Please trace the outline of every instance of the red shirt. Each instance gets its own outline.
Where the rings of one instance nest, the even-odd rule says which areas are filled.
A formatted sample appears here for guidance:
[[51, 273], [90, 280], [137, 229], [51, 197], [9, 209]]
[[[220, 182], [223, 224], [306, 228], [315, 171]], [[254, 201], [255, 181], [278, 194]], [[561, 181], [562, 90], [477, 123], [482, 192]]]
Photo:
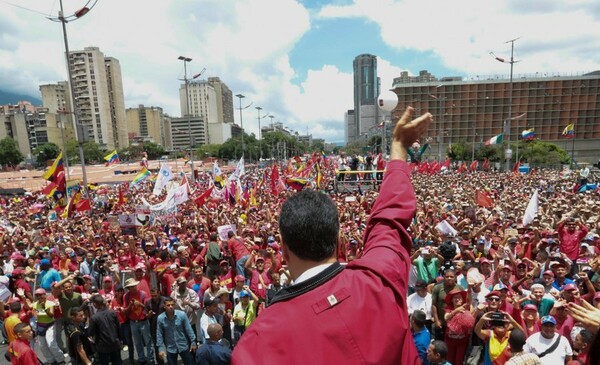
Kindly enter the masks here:
[[[409, 324], [406, 300], [410, 262], [408, 251], [412, 248], [412, 239], [405, 229], [409, 227], [416, 208], [416, 200], [410, 180], [410, 168], [404, 161], [390, 161], [379, 194], [366, 228], [364, 254], [344, 267], [335, 262], [318, 275], [297, 285], [306, 290], [301, 294], [290, 291], [285, 299], [275, 300], [261, 313], [246, 331], [233, 351], [232, 365], [274, 364], [303, 365], [307, 363], [356, 365], [361, 364], [420, 364]], [[298, 333], [309, 334], [297, 337]]]
[[125, 314], [124, 309], [125, 309], [123, 303], [119, 303], [117, 299], [115, 297], [110, 303], [110, 308], [116, 312], [118, 320], [120, 324], [125, 324], [123, 323], [127, 322], [128, 318]]
[[150, 298], [145, 293], [139, 290], [134, 294], [130, 292], [125, 293], [124, 298], [124, 307], [127, 308], [130, 302], [135, 300], [137, 302], [132, 307], [127, 317], [131, 320], [136, 320], [138, 321], [146, 319], [145, 307], [144, 306], [146, 300]]
[[18, 339], [9, 345], [8, 352], [11, 359], [11, 365], [39, 365], [40, 363], [38, 357], [30, 346], [29, 342], [22, 339]]
[[560, 239], [560, 243], [559, 247], [561, 252], [565, 253], [570, 260], [574, 261], [578, 258], [580, 244], [581, 240], [587, 235], [588, 229], [585, 225], [579, 224], [579, 229], [572, 232], [570, 232], [568, 228], [565, 227], [565, 223], [563, 222], [558, 225], [557, 230]]
[[243, 240], [241, 238], [237, 237], [233, 237], [228, 240], [228, 248], [231, 252], [236, 262], [237, 261], [241, 258], [245, 256], [250, 255], [250, 251], [248, 249], [245, 245]]
[[[250, 282], [250, 289], [255, 295], [261, 299], [266, 299], [266, 292], [268, 288], [272, 281], [268, 272], [265, 268], [262, 273], [257, 272], [259, 271], [255, 269], [252, 272], [252, 276]], [[261, 283], [260, 277], [262, 277], [262, 281]]]
[[232, 275], [232, 271], [230, 270], [224, 275], [219, 275], [220, 285], [221, 287], [225, 287], [230, 290], [236, 285], [233, 281]]
[[205, 291], [210, 287], [211, 283], [210, 279], [206, 277], [202, 276], [200, 280], [196, 280], [195, 277], [188, 281], [188, 287], [195, 291], [199, 296], [201, 298], [203, 298], [204, 294]]

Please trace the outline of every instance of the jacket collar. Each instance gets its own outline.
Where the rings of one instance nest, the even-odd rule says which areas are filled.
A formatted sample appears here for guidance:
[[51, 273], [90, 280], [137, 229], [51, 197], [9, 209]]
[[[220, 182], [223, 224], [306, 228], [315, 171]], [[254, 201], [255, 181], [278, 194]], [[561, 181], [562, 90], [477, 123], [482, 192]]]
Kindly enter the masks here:
[[335, 262], [323, 271], [315, 276], [308, 279], [298, 284], [279, 290], [267, 304], [269, 306], [277, 302], [291, 299], [301, 295], [310, 291], [328, 281], [334, 277], [345, 268], [339, 262]]

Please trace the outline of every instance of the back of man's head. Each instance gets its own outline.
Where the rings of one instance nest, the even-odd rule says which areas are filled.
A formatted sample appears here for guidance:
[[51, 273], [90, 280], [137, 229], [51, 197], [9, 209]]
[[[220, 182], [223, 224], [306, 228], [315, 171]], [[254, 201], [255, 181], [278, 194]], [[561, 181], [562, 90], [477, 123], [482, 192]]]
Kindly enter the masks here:
[[433, 352], [438, 355], [439, 355], [440, 359], [445, 360], [447, 356], [448, 352], [448, 348], [445, 342], [443, 341], [436, 340], [432, 342], [433, 350]]
[[220, 340], [222, 337], [223, 331], [221, 326], [217, 323], [213, 323], [208, 326], [207, 331], [208, 335], [211, 340], [216, 341]]
[[233, 231], [228, 231], [227, 234], [228, 238], [231, 238], [235, 236], [233, 235], [235, 235]]
[[519, 329], [513, 329], [510, 335], [508, 340], [511, 350], [512, 353], [520, 352], [522, 351], [527, 339], [523, 331]]
[[9, 304], [9, 308], [11, 312], [11, 313], [15, 314], [20, 312], [22, 308], [21, 302], [16, 301]]
[[424, 327], [426, 322], [426, 315], [423, 311], [419, 310], [415, 310], [411, 316], [411, 318], [413, 321], [416, 327], [420, 329]]
[[312, 190], [304, 190], [288, 198], [282, 207], [279, 222], [283, 242], [294, 255], [303, 260], [319, 262], [332, 257], [335, 253], [339, 230], [339, 221], [337, 208], [333, 201], [326, 195]]

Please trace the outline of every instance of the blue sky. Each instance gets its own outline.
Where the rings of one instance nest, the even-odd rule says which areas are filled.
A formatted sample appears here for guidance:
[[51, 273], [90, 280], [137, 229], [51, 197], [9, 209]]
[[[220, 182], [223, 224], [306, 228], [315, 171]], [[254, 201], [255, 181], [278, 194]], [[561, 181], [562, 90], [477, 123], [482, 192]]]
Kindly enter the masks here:
[[[465, 0], [458, 2], [438, 0], [333, 0], [327, 1], [257, 0], [98, 0], [96, 7], [86, 16], [67, 25], [72, 50], [96, 45], [108, 56], [120, 59], [127, 108], [140, 104], [163, 107], [170, 115], [179, 116], [178, 81], [183, 75], [183, 66], [176, 58], [181, 54], [192, 58], [189, 68], [191, 75], [206, 67], [204, 77], [219, 76], [235, 94], [242, 93], [253, 107], [244, 110], [244, 129], [258, 135], [255, 105], [291, 129], [333, 142], [343, 141], [344, 133], [343, 117], [345, 111], [352, 108], [352, 60], [360, 53], [370, 53], [378, 56], [378, 69], [383, 88], [391, 86], [391, 80], [405, 70], [413, 75], [425, 69], [437, 76], [509, 75], [509, 66], [490, 58], [489, 51], [507, 59], [511, 51], [505, 40], [521, 37], [515, 46], [515, 74], [554, 73], [581, 73], [600, 69], [600, 36], [600, 2], [592, 0], [549, 1], [535, 0]], [[58, 0], [0, 0], [0, 90], [39, 95], [39, 85], [67, 79], [60, 25], [47, 20], [43, 14], [57, 14]], [[65, 14], [71, 14], [85, 4], [86, 0], [65, 0]], [[23, 9], [8, 3], [18, 3]], [[235, 110], [236, 122], [240, 114]]]

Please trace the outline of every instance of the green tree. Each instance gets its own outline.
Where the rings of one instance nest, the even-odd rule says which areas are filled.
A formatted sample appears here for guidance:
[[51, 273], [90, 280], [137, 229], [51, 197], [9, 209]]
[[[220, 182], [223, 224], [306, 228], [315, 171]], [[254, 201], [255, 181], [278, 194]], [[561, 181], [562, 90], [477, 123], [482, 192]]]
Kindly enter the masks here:
[[[551, 164], [553, 165], [569, 163], [571, 159], [567, 152], [554, 143], [537, 140], [525, 141], [519, 145], [519, 157], [522, 162], [527, 162], [535, 164]], [[516, 156], [513, 152], [513, 160], [516, 160]]]
[[215, 157], [219, 155], [219, 150], [221, 146], [220, 144], [206, 144], [208, 145], [203, 145], [199, 147], [196, 151], [196, 155], [200, 158], [202, 159], [206, 157]]
[[148, 156], [148, 159], [157, 159], [166, 154], [165, 153], [164, 147], [153, 142], [144, 142], [142, 145], [144, 152], [146, 152]]
[[55, 159], [59, 155], [60, 151], [60, 147], [53, 143], [48, 142], [38, 147], [33, 150], [33, 155], [36, 156], [36, 160], [39, 165], [45, 165], [46, 161]]
[[[101, 150], [100, 149], [98, 144], [94, 141], [89, 141], [84, 143], [83, 144], [83, 151], [86, 164], [95, 164], [103, 162], [105, 160], [103, 158], [106, 152]], [[69, 163], [80, 163], [79, 144], [76, 140], [73, 139], [66, 142], [66, 154], [69, 158]]]
[[453, 143], [449, 149], [447, 154], [449, 158], [453, 161], [468, 161], [471, 160], [472, 146], [464, 141], [460, 141], [456, 143]]
[[6, 137], [0, 141], [0, 164], [4, 166], [8, 166], [12, 167], [17, 165], [24, 160], [24, 157], [20, 151], [16, 142], [10, 137]]
[[503, 161], [504, 157], [504, 153], [501, 145], [491, 145], [485, 146], [485, 145], [475, 150], [475, 158], [480, 161], [488, 158], [492, 162], [498, 162]]

